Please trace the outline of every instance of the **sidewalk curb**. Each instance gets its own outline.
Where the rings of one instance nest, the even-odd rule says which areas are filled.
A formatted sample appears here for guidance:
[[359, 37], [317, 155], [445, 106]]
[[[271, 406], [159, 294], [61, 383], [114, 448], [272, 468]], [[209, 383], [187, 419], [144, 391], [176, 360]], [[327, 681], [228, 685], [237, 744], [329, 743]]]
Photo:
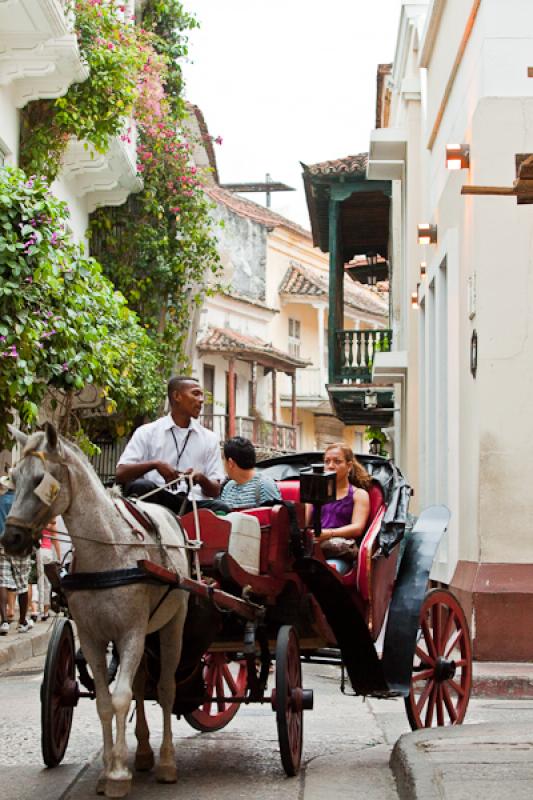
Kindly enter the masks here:
[[400, 800], [428, 800], [428, 798], [442, 798], [446, 797], [441, 792], [438, 783], [434, 781], [433, 766], [413, 766], [420, 762], [420, 754], [417, 740], [422, 737], [427, 738], [428, 730], [415, 731], [417, 732], [403, 734], [394, 745], [390, 758], [389, 765], [395, 779], [398, 793]]
[[32, 633], [26, 638], [21, 637], [8, 646], [0, 649], [0, 672], [5, 671], [33, 657], [42, 655], [46, 652], [54, 624], [50, 624], [42, 631]]

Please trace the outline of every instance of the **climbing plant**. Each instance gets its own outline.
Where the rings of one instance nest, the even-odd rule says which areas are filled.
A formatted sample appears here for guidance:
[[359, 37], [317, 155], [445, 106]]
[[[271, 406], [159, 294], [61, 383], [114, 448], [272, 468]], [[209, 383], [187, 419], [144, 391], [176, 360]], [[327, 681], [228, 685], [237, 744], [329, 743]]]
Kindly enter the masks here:
[[[13, 418], [10, 409], [16, 410], [25, 424], [30, 425], [37, 419], [40, 407], [50, 389], [55, 398], [62, 397], [66, 406], [71, 407], [74, 394], [88, 384], [96, 384], [107, 413], [117, 410], [130, 419], [140, 406], [148, 411], [156, 409], [160, 399], [160, 388], [158, 368], [159, 353], [123, 297], [102, 274], [100, 266], [95, 260], [84, 255], [69, 233], [67, 208], [49, 190], [47, 182], [41, 177], [26, 178], [24, 171], [2, 167], [0, 171], [0, 403], [4, 411], [0, 418], [0, 443], [5, 443], [6, 425]], [[62, 423], [68, 427], [71, 415], [62, 416]]]

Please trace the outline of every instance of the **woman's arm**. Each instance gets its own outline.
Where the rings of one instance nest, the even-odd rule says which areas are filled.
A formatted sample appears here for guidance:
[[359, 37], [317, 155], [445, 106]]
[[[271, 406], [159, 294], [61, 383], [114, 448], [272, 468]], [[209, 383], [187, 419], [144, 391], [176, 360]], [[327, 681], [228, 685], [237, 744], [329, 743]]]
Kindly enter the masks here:
[[354, 505], [351, 523], [347, 525], [336, 528], [329, 528], [323, 529], [320, 537], [320, 541], [325, 541], [332, 538], [341, 537], [351, 539], [355, 539], [361, 536], [365, 531], [367, 526], [370, 509], [370, 501], [368, 492], [364, 489], [354, 488]]

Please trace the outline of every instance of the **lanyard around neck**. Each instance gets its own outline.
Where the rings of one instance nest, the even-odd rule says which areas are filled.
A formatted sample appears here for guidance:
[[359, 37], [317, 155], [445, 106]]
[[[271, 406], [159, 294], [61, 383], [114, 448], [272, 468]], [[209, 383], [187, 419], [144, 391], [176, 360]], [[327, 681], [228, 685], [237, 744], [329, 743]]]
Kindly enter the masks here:
[[192, 431], [191, 427], [189, 429], [182, 446], [181, 449], [179, 449], [175, 433], [173, 428], [170, 428], [171, 432], [174, 442], [176, 449], [177, 456], [176, 469], [178, 469], [180, 460], [184, 452], [188, 442], [190, 436]]

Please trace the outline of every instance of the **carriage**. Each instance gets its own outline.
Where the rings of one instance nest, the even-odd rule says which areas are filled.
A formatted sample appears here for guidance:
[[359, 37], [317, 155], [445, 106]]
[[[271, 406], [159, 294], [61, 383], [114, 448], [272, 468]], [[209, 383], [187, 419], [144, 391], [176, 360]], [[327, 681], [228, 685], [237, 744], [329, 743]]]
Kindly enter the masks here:
[[[311, 466], [322, 459], [318, 452], [277, 457], [257, 466], [277, 481], [284, 503], [269, 507], [240, 510], [238, 516], [252, 517], [259, 533], [254, 557], [240, 557], [232, 540], [232, 520], [203, 509], [180, 518], [189, 539], [201, 538], [196, 558], [201, 574], [185, 579], [147, 560], [137, 565], [145, 579], [191, 592], [183, 638], [183, 653], [176, 675], [176, 697], [173, 712], [199, 731], [217, 731], [229, 723], [242, 704], [269, 703], [276, 715], [281, 761], [288, 776], [297, 774], [303, 745], [303, 712], [313, 708], [313, 691], [303, 688], [301, 662], [337, 663], [342, 669], [342, 689], [346, 670], [354, 694], [381, 697], [403, 696], [411, 728], [461, 724], [467, 711], [472, 679], [472, 654], [468, 626], [461, 606], [447, 588], [428, 589], [430, 569], [450, 515], [442, 505], [424, 510], [415, 522], [408, 514], [410, 488], [392, 462], [374, 455], [358, 457], [372, 476], [369, 522], [355, 563], [326, 560], [305, 522], [303, 501], [324, 502], [332, 484], [320, 468]], [[95, 698], [95, 686], [82, 654], [77, 648], [67, 608], [57, 619], [48, 650], [41, 693], [43, 759], [50, 768], [60, 763], [67, 747], [75, 707], [82, 697]], [[147, 672], [146, 699], [155, 699], [159, 668], [158, 636], [153, 634], [146, 637], [145, 652]], [[110, 648], [108, 676], [111, 683], [118, 667], [116, 653]], [[62, 584], [52, 576], [59, 599]]]

